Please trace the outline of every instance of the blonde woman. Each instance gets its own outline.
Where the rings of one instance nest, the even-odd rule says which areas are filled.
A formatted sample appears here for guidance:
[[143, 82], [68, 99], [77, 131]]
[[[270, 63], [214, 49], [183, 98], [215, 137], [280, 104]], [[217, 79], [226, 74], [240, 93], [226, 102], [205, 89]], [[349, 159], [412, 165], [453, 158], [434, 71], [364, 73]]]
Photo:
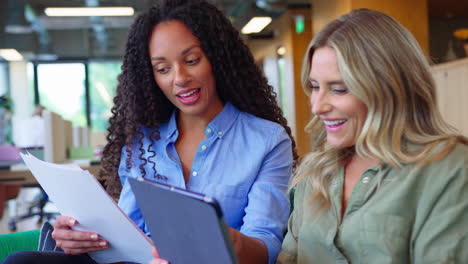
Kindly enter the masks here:
[[345, 15], [328, 24], [311, 42], [304, 60], [303, 80], [310, 99], [313, 116], [307, 127], [312, 136], [313, 144], [312, 152], [305, 157], [297, 171], [293, 184], [296, 190], [294, 209], [277, 263], [468, 263], [468, 139], [458, 134], [444, 121], [436, 107], [435, 88], [426, 60], [414, 37], [394, 19], [380, 12], [362, 9]]

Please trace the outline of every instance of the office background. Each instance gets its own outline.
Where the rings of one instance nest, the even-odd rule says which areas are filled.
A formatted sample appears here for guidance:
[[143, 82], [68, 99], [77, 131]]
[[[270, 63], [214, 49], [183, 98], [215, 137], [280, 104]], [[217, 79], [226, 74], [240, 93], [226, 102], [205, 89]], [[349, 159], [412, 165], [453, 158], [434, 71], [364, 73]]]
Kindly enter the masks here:
[[[11, 140], [20, 146], [26, 135], [22, 134], [21, 121], [30, 116], [34, 109], [34, 104], [39, 103], [70, 121], [76, 126], [84, 126], [97, 133], [96, 145], [103, 144], [104, 137], [121, 62], [126, 33], [136, 14], [152, 5], [155, 1], [145, 0], [138, 1], [126, 0], [6, 0], [0, 2], [0, 49], [15, 49], [23, 56], [22, 60], [13, 62], [0, 58], [0, 95], [7, 94], [13, 101]], [[309, 117], [308, 101], [302, 94], [299, 77], [303, 51], [311, 37], [326, 23], [339, 15], [360, 7], [378, 9], [395, 17], [414, 34], [433, 64], [457, 60], [466, 56], [461, 42], [454, 37], [453, 32], [460, 28], [468, 28], [468, 1], [450, 0], [417, 0], [411, 1], [360, 0], [212, 0], [228, 16], [239, 31], [254, 17], [269, 17], [273, 20], [260, 32], [243, 35], [255, 57], [279, 95], [279, 100], [297, 138], [300, 155], [308, 152], [308, 136], [302, 130]], [[45, 15], [46, 7], [114, 7], [119, 6], [133, 8], [133, 16], [89, 16], [59, 17]]]
[[[83, 146], [99, 150], [105, 143], [106, 129], [121, 63], [127, 31], [136, 15], [153, 4], [155, 0], [2, 0], [0, 4], [0, 50], [16, 50], [22, 58], [12, 60], [0, 55], [0, 96], [9, 99], [11, 107], [8, 121], [0, 125], [8, 134], [8, 143], [21, 147], [28, 145], [28, 139], [31, 129], [25, 129], [23, 121], [31, 117], [35, 104], [39, 103], [68, 122], [63, 126], [50, 125], [50, 132], [70, 125], [76, 129], [75, 143], [63, 143], [64, 148]], [[272, 20], [259, 32], [242, 35], [278, 95], [278, 99], [296, 138], [299, 154], [303, 155], [310, 150], [309, 137], [304, 130], [310, 116], [309, 99], [304, 95], [300, 82], [300, 72], [304, 51], [311, 38], [328, 22], [345, 13], [357, 8], [370, 8], [382, 11], [396, 18], [414, 34], [431, 62], [433, 74], [438, 86], [439, 106], [445, 118], [463, 133], [468, 136], [468, 120], [464, 115], [468, 110], [468, 106], [465, 102], [468, 97], [468, 49], [464, 50], [464, 41], [454, 36], [454, 32], [459, 29], [468, 29], [468, 1], [463, 0], [241, 0], [212, 0], [229, 18], [238, 29], [242, 30], [253, 17], [268, 17]], [[45, 9], [51, 7], [130, 7], [133, 14], [126, 16], [48, 16]]]

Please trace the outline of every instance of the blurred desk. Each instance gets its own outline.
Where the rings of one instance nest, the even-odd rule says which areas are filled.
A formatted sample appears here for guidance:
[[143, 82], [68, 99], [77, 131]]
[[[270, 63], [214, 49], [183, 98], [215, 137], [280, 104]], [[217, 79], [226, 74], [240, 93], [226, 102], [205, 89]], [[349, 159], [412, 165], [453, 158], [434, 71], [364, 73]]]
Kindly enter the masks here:
[[[37, 182], [27, 167], [22, 161], [18, 162], [6, 161], [0, 161], [0, 184], [19, 184], [23, 185], [32, 184], [37, 184]], [[100, 180], [99, 175], [98, 177], [100, 166], [100, 160], [72, 160], [74, 161], [63, 162], [66, 163], [73, 163], [79, 166], [84, 170], [87, 170], [99, 180]]]

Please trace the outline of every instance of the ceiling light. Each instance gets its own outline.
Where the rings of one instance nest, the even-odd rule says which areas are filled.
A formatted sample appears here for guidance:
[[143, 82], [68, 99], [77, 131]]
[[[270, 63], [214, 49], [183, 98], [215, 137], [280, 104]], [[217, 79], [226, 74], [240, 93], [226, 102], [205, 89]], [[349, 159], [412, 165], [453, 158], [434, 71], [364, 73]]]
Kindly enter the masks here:
[[52, 7], [54, 8], [46, 8], [44, 12], [48, 16], [134, 16], [134, 9], [131, 7], [88, 7], [66, 8], [58, 8]]
[[277, 50], [277, 54], [280, 56], [284, 56], [286, 54], [286, 50], [284, 46], [280, 46]]
[[263, 30], [272, 20], [272, 18], [270, 17], [254, 17], [242, 28], [241, 32], [244, 34], [258, 33], [259, 32]]
[[23, 60], [23, 56], [15, 49], [0, 49], [0, 56], [4, 58], [5, 60], [10, 61], [19, 61]]

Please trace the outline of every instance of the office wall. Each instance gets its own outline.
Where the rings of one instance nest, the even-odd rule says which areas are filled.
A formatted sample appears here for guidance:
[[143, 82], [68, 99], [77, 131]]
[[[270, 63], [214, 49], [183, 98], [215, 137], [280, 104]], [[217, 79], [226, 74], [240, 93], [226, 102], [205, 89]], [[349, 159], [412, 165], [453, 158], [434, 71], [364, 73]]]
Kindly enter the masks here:
[[427, 0], [378, 0], [380, 1], [372, 0], [311, 0], [312, 2], [313, 32], [318, 32], [322, 29], [324, 25], [341, 15], [349, 12], [355, 9], [364, 8], [374, 9], [385, 13], [395, 18], [403, 25], [410, 30], [417, 40], [424, 52], [428, 55], [429, 53], [429, 30], [428, 7]]
[[[278, 57], [277, 50], [281, 45], [285, 48], [286, 52], [283, 56], [285, 63], [285, 72], [284, 76], [286, 89], [282, 95], [286, 105], [283, 107], [283, 111], [288, 123], [292, 130], [294, 137], [296, 134], [296, 116], [294, 104], [295, 93], [294, 88], [294, 84], [293, 57], [292, 52], [293, 48], [292, 35], [290, 28], [290, 15], [284, 15], [273, 22], [270, 27], [275, 29], [274, 33], [275, 37], [273, 39], [261, 40], [254, 40], [248, 41], [248, 45], [252, 52], [256, 61], [271, 63], [273, 60], [275, 63]], [[267, 70], [265, 73], [271, 85], [279, 85], [274, 81], [278, 79], [277, 72], [273, 71], [269, 71], [267, 66]], [[279, 89], [279, 87], [275, 87], [275, 91]], [[272, 82], [269, 80], [275, 80]]]
[[[301, 157], [310, 151], [310, 135], [307, 134], [304, 129], [311, 117], [309, 101], [303, 90], [300, 73], [301, 73], [303, 57], [308, 44], [312, 37], [310, 11], [309, 9], [291, 9], [274, 21], [270, 27], [275, 30], [275, 38], [271, 40], [254, 41], [250, 41], [249, 45], [253, 53], [256, 60], [264, 61], [271, 58], [278, 59], [277, 51], [278, 47], [283, 46], [287, 52], [283, 56], [285, 63], [285, 89], [281, 92], [282, 102], [284, 99], [283, 111], [293, 132], [296, 142], [298, 153]], [[299, 33], [295, 31], [295, 16], [303, 15], [305, 27], [303, 32]], [[270, 79], [274, 79], [275, 77], [266, 76]]]
[[312, 28], [313, 34], [320, 31], [326, 24], [330, 22], [334, 19], [350, 11], [351, 9], [351, 0], [311, 0], [312, 6], [312, 13], [313, 23]]
[[441, 64], [432, 67], [432, 73], [436, 83], [438, 102], [437, 100], [438, 106], [445, 120], [454, 127], [466, 136], [468, 136], [468, 118], [466, 117], [468, 112], [468, 105], [465, 100], [468, 99], [468, 58], [459, 60]]

